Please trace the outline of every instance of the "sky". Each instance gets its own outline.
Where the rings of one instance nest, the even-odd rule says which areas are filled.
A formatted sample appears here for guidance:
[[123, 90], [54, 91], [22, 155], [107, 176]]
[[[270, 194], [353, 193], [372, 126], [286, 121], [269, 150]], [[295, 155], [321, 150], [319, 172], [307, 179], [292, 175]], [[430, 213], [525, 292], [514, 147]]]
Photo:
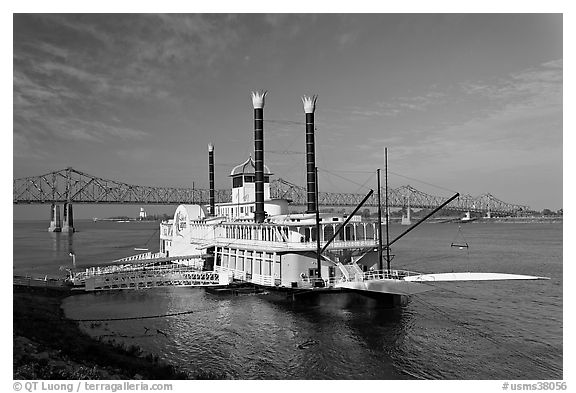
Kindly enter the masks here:
[[[225, 14], [13, 14], [13, 178], [33, 176], [70, 167], [95, 176], [142, 185], [208, 188], [207, 144], [215, 144], [216, 188], [230, 188], [230, 170], [254, 152], [251, 90], [268, 90], [264, 112], [265, 162], [274, 175], [305, 187], [305, 129], [301, 95], [319, 94], [316, 111], [316, 162], [320, 171], [320, 191], [366, 193], [366, 186], [375, 187], [374, 170], [384, 167], [384, 147], [388, 148], [389, 187], [409, 185], [430, 194], [452, 196], [452, 190], [475, 196], [488, 193], [505, 202], [527, 205], [535, 210], [563, 208], [563, 16], [559, 14]], [[36, 209], [14, 207], [15, 218], [49, 214], [46, 206]], [[95, 210], [83, 210], [89, 217]]]

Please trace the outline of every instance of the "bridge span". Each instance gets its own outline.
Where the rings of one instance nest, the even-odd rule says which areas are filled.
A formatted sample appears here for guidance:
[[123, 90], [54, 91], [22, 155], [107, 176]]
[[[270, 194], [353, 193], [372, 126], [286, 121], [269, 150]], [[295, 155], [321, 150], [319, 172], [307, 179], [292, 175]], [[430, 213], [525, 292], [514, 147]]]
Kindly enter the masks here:
[[[13, 204], [50, 204], [52, 215], [51, 230], [73, 231], [73, 204], [147, 204], [168, 205], [191, 204], [209, 204], [209, 189], [142, 186], [105, 179], [70, 168], [67, 168], [42, 175], [13, 179]], [[445, 208], [460, 211], [504, 215], [515, 215], [522, 211], [530, 211], [529, 206], [505, 202], [488, 193], [479, 196], [461, 195]], [[432, 209], [442, 204], [450, 196], [438, 196], [428, 194], [408, 185], [388, 190], [389, 207], [404, 208]], [[270, 182], [270, 198], [283, 198], [291, 200], [292, 205], [303, 206], [307, 204], [306, 188], [280, 178]], [[364, 198], [365, 194], [345, 193], [319, 192], [318, 203], [324, 206], [355, 206]], [[231, 202], [231, 189], [215, 190], [215, 203]], [[373, 194], [364, 205], [371, 208], [377, 206], [377, 198]], [[64, 222], [60, 222], [60, 208], [62, 204]]]

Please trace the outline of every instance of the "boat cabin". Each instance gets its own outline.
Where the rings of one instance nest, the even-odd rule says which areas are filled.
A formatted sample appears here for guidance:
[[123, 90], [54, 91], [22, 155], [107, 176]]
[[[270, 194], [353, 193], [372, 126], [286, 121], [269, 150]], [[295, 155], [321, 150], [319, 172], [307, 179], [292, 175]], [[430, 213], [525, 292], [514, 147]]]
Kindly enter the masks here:
[[[194, 258], [205, 258], [208, 266], [220, 272], [223, 276], [267, 286], [282, 286], [289, 287], [310, 284], [310, 279], [318, 276], [316, 255], [317, 245], [317, 234], [315, 214], [305, 213], [288, 214], [288, 200], [270, 198], [270, 170], [265, 166], [264, 201], [266, 216], [264, 223], [254, 223], [255, 194], [254, 179], [254, 162], [251, 157], [231, 170], [232, 188], [232, 202], [215, 204], [215, 217], [210, 217], [208, 207], [201, 205], [181, 205], [177, 208], [173, 219], [161, 223], [160, 251], [169, 257]], [[376, 245], [378, 233], [375, 222], [363, 221], [358, 215], [351, 219], [328, 247], [332, 260], [323, 259], [321, 275], [325, 280], [336, 279], [340, 273], [335, 263], [348, 263], [354, 254], [351, 250], [371, 248]], [[347, 217], [332, 213], [320, 213], [320, 245], [327, 244]]]

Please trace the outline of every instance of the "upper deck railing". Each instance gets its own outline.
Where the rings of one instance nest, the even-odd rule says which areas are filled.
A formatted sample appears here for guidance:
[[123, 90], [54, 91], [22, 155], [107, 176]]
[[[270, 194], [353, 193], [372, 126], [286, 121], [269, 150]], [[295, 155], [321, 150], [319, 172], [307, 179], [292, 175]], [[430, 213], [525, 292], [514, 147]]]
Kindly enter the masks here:
[[[316, 225], [298, 225], [260, 224], [246, 222], [224, 222], [219, 224], [211, 225], [203, 221], [191, 221], [189, 229], [192, 242], [209, 247], [215, 245], [222, 245], [231, 244], [253, 248], [273, 249], [277, 250], [298, 249], [305, 250], [317, 248]], [[339, 248], [372, 247], [377, 243], [378, 237], [377, 222], [349, 222], [344, 228], [328, 248]], [[334, 223], [324, 223], [320, 225], [320, 242], [323, 247], [342, 223]]]

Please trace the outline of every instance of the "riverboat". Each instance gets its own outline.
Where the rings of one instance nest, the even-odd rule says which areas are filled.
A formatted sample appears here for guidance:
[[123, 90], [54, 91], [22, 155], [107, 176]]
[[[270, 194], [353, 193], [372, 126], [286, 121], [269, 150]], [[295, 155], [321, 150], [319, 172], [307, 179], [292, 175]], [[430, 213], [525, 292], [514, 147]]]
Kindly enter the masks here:
[[230, 175], [232, 185], [231, 202], [216, 204], [214, 200], [214, 145], [208, 145], [210, 192], [210, 203], [206, 205], [181, 205], [175, 210], [174, 218], [160, 223], [160, 256], [204, 261], [203, 269], [216, 272], [221, 286], [245, 283], [264, 288], [291, 299], [323, 296], [329, 294], [354, 294], [374, 299], [383, 304], [405, 304], [410, 296], [434, 289], [430, 282], [515, 279], [537, 279], [541, 277], [492, 273], [426, 274], [390, 268], [390, 255], [384, 256], [383, 250], [389, 250], [392, 243], [387, 239], [384, 247], [381, 221], [368, 221], [355, 214], [360, 204], [350, 216], [319, 212], [317, 190], [317, 174], [314, 155], [314, 115], [317, 96], [302, 98], [306, 122], [307, 210], [303, 213], [289, 213], [290, 200], [270, 198], [270, 178], [273, 174], [263, 162], [263, 111], [266, 92], [252, 92], [254, 110], [255, 160], [251, 157], [233, 168]]
[[391, 268], [390, 246], [459, 195], [453, 196], [391, 242], [387, 235], [384, 244], [380, 192], [380, 170], [378, 170], [378, 221], [369, 221], [355, 214], [372, 193], [372, 189], [350, 215], [343, 215], [319, 212], [317, 170], [315, 165], [314, 118], [317, 96], [302, 96], [306, 125], [307, 208], [304, 213], [290, 213], [290, 200], [270, 198], [270, 178], [273, 174], [264, 163], [263, 111], [266, 92], [252, 92], [254, 111], [254, 158], [250, 157], [232, 169], [230, 176], [232, 187], [230, 202], [216, 204], [214, 196], [214, 146], [209, 143], [208, 152], [210, 195], [209, 205], [184, 204], [177, 207], [173, 219], [161, 222], [159, 252], [149, 252], [120, 259], [112, 266], [90, 268], [71, 275], [72, 284], [89, 291], [96, 290], [134, 289], [161, 286], [197, 286], [216, 287], [220, 290], [248, 285], [291, 301], [308, 299], [321, 300], [329, 296], [331, 304], [340, 304], [334, 298], [372, 301], [379, 305], [392, 306], [406, 304], [410, 296], [434, 289], [430, 284], [443, 281], [539, 279], [543, 277], [493, 273], [448, 273], [426, 274]]

